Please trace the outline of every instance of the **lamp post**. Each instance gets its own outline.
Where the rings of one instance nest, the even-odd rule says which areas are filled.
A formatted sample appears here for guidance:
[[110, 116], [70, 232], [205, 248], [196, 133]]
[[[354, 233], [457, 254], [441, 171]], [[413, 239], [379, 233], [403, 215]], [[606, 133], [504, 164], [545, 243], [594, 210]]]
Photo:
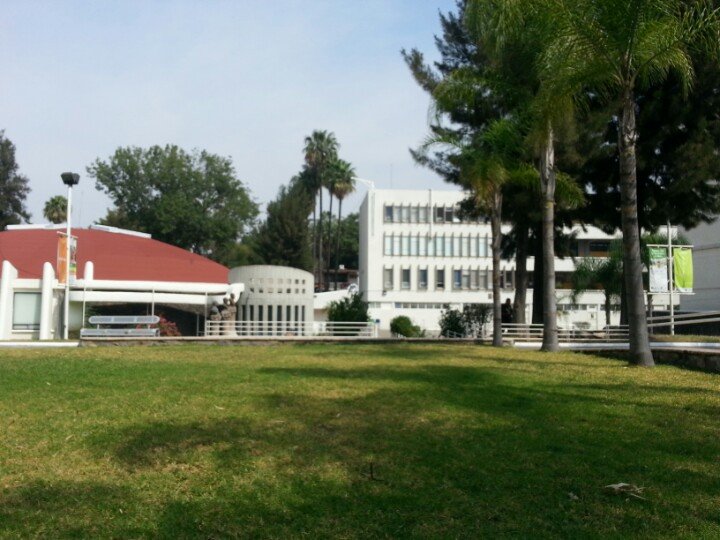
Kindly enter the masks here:
[[63, 339], [67, 340], [69, 336], [69, 304], [70, 282], [70, 263], [71, 241], [71, 223], [72, 187], [78, 184], [80, 176], [76, 173], [66, 172], [61, 174], [62, 181], [68, 188], [66, 219], [66, 242], [65, 265], [65, 285], [64, 306], [63, 329]]

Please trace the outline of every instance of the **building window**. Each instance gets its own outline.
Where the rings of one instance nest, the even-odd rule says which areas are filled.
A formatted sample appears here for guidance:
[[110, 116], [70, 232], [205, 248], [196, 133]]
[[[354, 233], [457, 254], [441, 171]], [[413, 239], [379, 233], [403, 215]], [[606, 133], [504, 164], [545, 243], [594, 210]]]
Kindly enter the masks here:
[[385, 268], [383, 274], [384, 274], [383, 281], [383, 286], [385, 290], [393, 290], [393, 268]]
[[393, 247], [392, 251], [393, 255], [398, 256], [401, 254], [401, 236], [397, 235], [393, 235]]
[[444, 213], [444, 207], [436, 207], [435, 210], [435, 217], [434, 221], [437, 223], [443, 223], [445, 214]]
[[418, 221], [421, 223], [427, 223], [428, 221], [428, 207], [424, 206], [420, 206], [422, 207], [419, 207], [418, 217]]
[[436, 290], [444, 290], [445, 286], [445, 269], [443, 268], [438, 268], [437, 270], [436, 268], [436, 273], [435, 286]]
[[444, 237], [444, 241], [445, 247], [444, 245], [445, 252], [444, 256], [448, 257], [452, 257], [454, 255], [453, 250], [453, 238], [449, 236], [445, 236], [447, 237]]
[[433, 256], [435, 251], [434, 248], [434, 240], [432, 237], [428, 237], [424, 240], [427, 242], [427, 256]]
[[18, 292], [14, 293], [13, 308], [13, 330], [39, 330], [40, 325], [41, 305], [41, 293]]
[[410, 208], [410, 221], [413, 223], [417, 223], [419, 220], [419, 211], [418, 207], [414, 206]]
[[410, 289], [410, 269], [408, 268], [403, 268], [401, 271], [401, 285], [402, 289], [406, 289], [404, 290]]
[[463, 270], [462, 271], [462, 288], [466, 290], [470, 288], [470, 271], [469, 269], [465, 269]]
[[453, 273], [453, 289], [456, 290], [460, 290], [462, 285], [462, 271], [454, 268]]
[[419, 268], [418, 271], [418, 289], [426, 290], [428, 286], [427, 279], [428, 281], [428, 270], [425, 268]]
[[487, 237], [480, 237], [478, 238], [479, 244], [479, 257], [487, 257], [488, 255]]
[[458, 257], [462, 255], [461, 248], [461, 238], [459, 237], [453, 237], [453, 256]]
[[476, 291], [479, 287], [479, 269], [475, 269], [470, 271], [470, 288]]
[[408, 223], [410, 220], [410, 208], [406, 206], [402, 206], [404, 207], [401, 207], [401, 212], [402, 220], [401, 218], [402, 223]]
[[470, 255], [470, 236], [466, 236], [462, 238], [462, 256], [465, 257], [469, 257]]
[[428, 243], [426, 237], [422, 236], [418, 237], [418, 255], [422, 257], [426, 256], [427, 254], [427, 247]]
[[384, 255], [389, 256], [393, 255], [392, 244], [392, 239], [393, 241], [392, 235], [385, 235], [384, 238]]
[[445, 207], [444, 210], [444, 219], [445, 223], [451, 223], [455, 222], [455, 215], [454, 208], [452, 207]]
[[394, 221], [393, 218], [393, 206], [387, 205], [384, 208], [384, 221], [388, 223], [392, 223]]
[[489, 285], [489, 274], [487, 269], [482, 269], [480, 270], [479, 271], [479, 287], [482, 289], [486, 290], [490, 288]]
[[410, 240], [410, 255], [413, 256], [418, 256], [419, 245], [419, 238], [416, 236], [412, 236]]
[[408, 236], [403, 236], [402, 239], [402, 250], [401, 254], [404, 256], [408, 256], [410, 251], [410, 237]]
[[442, 236], [436, 236], [435, 239], [435, 256], [440, 257], [444, 256], [444, 240]]
[[478, 242], [476, 238], [472, 237], [470, 238], [469, 239], [469, 256], [473, 258], [477, 257], [478, 255]]

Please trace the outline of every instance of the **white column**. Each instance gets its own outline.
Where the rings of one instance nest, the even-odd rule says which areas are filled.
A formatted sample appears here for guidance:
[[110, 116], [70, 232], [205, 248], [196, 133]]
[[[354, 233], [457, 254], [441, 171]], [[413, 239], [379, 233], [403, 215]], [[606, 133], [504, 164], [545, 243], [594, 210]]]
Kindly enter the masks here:
[[12, 331], [13, 295], [13, 287], [14, 281], [18, 276], [18, 272], [8, 260], [2, 262], [2, 274], [0, 278], [0, 339], [10, 339]]
[[55, 272], [50, 262], [45, 262], [43, 266], [43, 270], [41, 286], [41, 304], [40, 323], [39, 340], [49, 340], [53, 338], [53, 329], [56, 326], [53, 324], [52, 309], [53, 304]]

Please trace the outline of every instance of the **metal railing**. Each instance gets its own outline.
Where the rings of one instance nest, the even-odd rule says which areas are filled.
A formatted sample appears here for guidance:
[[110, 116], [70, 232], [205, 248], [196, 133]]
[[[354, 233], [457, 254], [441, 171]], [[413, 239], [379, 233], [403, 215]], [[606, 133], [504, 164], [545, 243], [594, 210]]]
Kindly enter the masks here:
[[342, 338], [371, 338], [378, 337], [378, 330], [375, 323], [369, 322], [362, 323], [354, 322], [335, 322], [317, 321], [313, 322], [275, 321], [214, 321], [206, 320], [204, 333], [205, 337], [248, 337], [269, 339], [302, 337], [309, 338], [337, 337]]
[[[607, 326], [598, 330], [594, 330], [579, 328], [558, 328], [558, 341], [586, 341], [590, 340], [619, 341], [627, 341], [628, 337], [628, 329], [627, 325], [621, 325], [619, 326]], [[543, 336], [543, 324], [538, 324], [502, 323], [503, 338], [509, 339], [530, 341], [542, 340]]]

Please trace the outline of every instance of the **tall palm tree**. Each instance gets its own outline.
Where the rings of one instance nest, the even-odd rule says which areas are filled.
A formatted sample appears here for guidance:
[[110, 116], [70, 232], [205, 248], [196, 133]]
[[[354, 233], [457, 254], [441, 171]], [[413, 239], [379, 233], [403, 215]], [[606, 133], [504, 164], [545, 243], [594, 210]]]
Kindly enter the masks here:
[[311, 135], [305, 138], [304, 153], [306, 166], [310, 175], [314, 182], [314, 191], [319, 198], [319, 219], [314, 240], [316, 247], [316, 273], [320, 290], [324, 290], [323, 269], [322, 231], [323, 211], [323, 196], [322, 191], [327, 185], [329, 174], [332, 164], [337, 158], [337, 151], [339, 146], [334, 133], [323, 130], [314, 130]]
[[344, 198], [355, 191], [355, 170], [349, 162], [339, 159], [334, 163], [333, 172], [334, 180], [331, 191], [331, 196], [334, 195], [338, 200], [338, 216], [337, 221], [334, 274], [335, 287], [337, 289], [339, 266], [340, 245], [342, 221], [342, 205]]
[[44, 217], [53, 224], [64, 223], [67, 219], [67, 197], [60, 195], [52, 197], [46, 201], [43, 210]]
[[604, 291], [604, 305], [606, 325], [611, 326], [611, 306], [612, 300], [621, 296], [622, 270], [622, 249], [620, 241], [612, 241], [608, 257], [587, 257], [577, 261], [574, 272], [571, 277], [572, 289], [572, 299], [575, 303], [579, 295], [589, 290], [600, 289]]
[[694, 48], [708, 53], [717, 46], [717, 36], [720, 31], [719, 8], [715, 8], [711, 0], [540, 0], [553, 18], [554, 36], [542, 54], [542, 77], [552, 94], [563, 95], [570, 93], [580, 98], [587, 96], [587, 90], [618, 103], [618, 139], [625, 284], [628, 312], [631, 361], [640, 366], [654, 366], [654, 360], [649, 345], [642, 271], [639, 224], [638, 220], [636, 144], [639, 135], [636, 125], [636, 89], [665, 81], [671, 73], [680, 81], [687, 92], [691, 87], [694, 76], [691, 54]]
[[471, 35], [489, 51], [505, 84], [514, 87], [518, 106], [526, 109], [525, 114], [530, 126], [529, 141], [533, 147], [540, 179], [541, 237], [543, 273], [543, 341], [541, 350], [553, 352], [559, 350], [558, 335], [554, 262], [555, 203], [557, 184], [557, 172], [555, 162], [555, 145], [560, 127], [564, 127], [572, 117], [572, 100], [566, 95], [549, 95], [540, 81], [539, 57], [545, 45], [553, 34], [554, 19], [541, 0], [471, 0], [467, 13], [466, 22]]

